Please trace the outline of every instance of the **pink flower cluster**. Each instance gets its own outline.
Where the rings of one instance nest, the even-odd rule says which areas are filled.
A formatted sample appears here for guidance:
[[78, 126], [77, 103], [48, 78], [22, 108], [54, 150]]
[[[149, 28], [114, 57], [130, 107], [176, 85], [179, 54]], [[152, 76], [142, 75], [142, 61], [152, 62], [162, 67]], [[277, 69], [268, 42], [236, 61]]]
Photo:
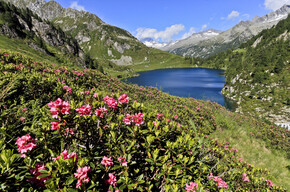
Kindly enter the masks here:
[[111, 109], [116, 110], [118, 108], [118, 104], [116, 100], [115, 101], [114, 97], [111, 97], [108, 96], [104, 97], [104, 99], [105, 104], [107, 104]]
[[76, 112], [81, 116], [91, 116], [91, 107], [88, 103], [88, 105], [84, 106], [81, 107], [76, 109]]
[[144, 116], [143, 114], [139, 112], [138, 115], [136, 112], [135, 115], [133, 115], [127, 114], [125, 118], [124, 116], [124, 120], [123, 120], [126, 125], [131, 125], [131, 123], [133, 123], [138, 126], [142, 125], [143, 123], [144, 125], [144, 119], [143, 121]]
[[266, 180], [266, 181], [269, 186], [270, 187], [271, 187], [275, 184], [270, 180]]
[[214, 177], [212, 172], [211, 174], [210, 172], [209, 179], [213, 179], [214, 181], [218, 183], [218, 188], [223, 188], [227, 189], [228, 188], [227, 183], [220, 178], [218, 177]]
[[116, 176], [115, 176], [111, 173], [109, 173], [109, 179], [105, 181], [106, 183], [113, 186], [114, 187], [115, 187], [117, 183], [116, 184], [117, 181]]
[[37, 163], [35, 168], [34, 169], [30, 169], [30, 173], [35, 176], [32, 178], [28, 179], [29, 182], [38, 186], [39, 187], [44, 187], [45, 185], [46, 179], [47, 181], [50, 177], [50, 176], [39, 178], [40, 175], [45, 174], [47, 173], [42, 173], [38, 171], [43, 170], [47, 170], [45, 166], [43, 165], [45, 164], [41, 164]]
[[30, 151], [37, 146], [35, 142], [36, 142], [36, 139], [33, 138], [28, 134], [21, 137], [18, 137], [16, 143], [18, 147], [18, 151], [22, 154], [21, 156], [22, 158], [26, 158], [26, 154], [24, 153], [28, 153], [26, 152]]
[[118, 158], [118, 160], [121, 164], [123, 166], [127, 166], [127, 162], [126, 159], [121, 156]]
[[70, 88], [66, 85], [62, 87], [64, 88], [62, 89], [65, 89], [68, 93], [72, 93], [72, 89]]
[[62, 155], [64, 160], [68, 159], [72, 159], [77, 161], [78, 157], [76, 153], [77, 152], [70, 153], [70, 154], [66, 151], [68, 150], [64, 150], [57, 158], [52, 158], [54, 161], [58, 159], [59, 159]]
[[157, 114], [157, 119], [163, 118], [163, 114]]
[[84, 167], [80, 167], [78, 168], [76, 173], [74, 173], [75, 178], [78, 179], [76, 186], [76, 188], [77, 188], [81, 187], [82, 183], [88, 183], [89, 181], [89, 176], [88, 178], [87, 173], [91, 171], [90, 167], [86, 166]]
[[53, 118], [58, 118], [58, 115], [61, 114], [66, 115], [64, 114], [68, 114], [70, 113], [69, 109], [70, 111], [70, 106], [68, 102], [67, 101], [63, 101], [63, 100], [59, 98], [55, 101], [50, 101], [52, 102], [48, 103], [49, 109], [50, 107], [50, 112]]
[[105, 167], [112, 166], [114, 164], [110, 156], [110, 158], [109, 158], [105, 156], [104, 156], [101, 162], [101, 164], [105, 166]]
[[60, 128], [59, 122], [51, 122], [51, 129], [52, 131], [56, 130]]
[[187, 192], [192, 192], [190, 191], [195, 192], [196, 192], [195, 189], [197, 190], [198, 188], [198, 184], [193, 182], [190, 182], [189, 186], [188, 184], [186, 184], [186, 188], [185, 188]]
[[100, 108], [95, 111], [95, 115], [101, 117], [101, 118], [107, 113], [107, 109], [105, 107], [101, 107], [103, 108]]
[[220, 178], [218, 177], [214, 177], [213, 180], [218, 183], [218, 188], [223, 188], [227, 189], [228, 188], [227, 183]]
[[118, 98], [118, 102], [121, 104], [125, 103], [129, 103], [129, 96], [128, 98], [127, 94], [123, 94]]
[[244, 173], [242, 174], [243, 180], [243, 181], [248, 182], [250, 181], [246, 173]]

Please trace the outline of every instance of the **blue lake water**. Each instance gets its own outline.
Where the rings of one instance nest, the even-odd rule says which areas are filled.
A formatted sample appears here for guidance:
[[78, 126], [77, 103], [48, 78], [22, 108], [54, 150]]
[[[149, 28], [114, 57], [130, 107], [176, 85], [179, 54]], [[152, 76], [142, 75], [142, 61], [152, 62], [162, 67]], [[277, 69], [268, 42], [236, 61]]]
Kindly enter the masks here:
[[149, 71], [144, 72], [140, 72], [140, 76], [126, 79], [125, 82], [130, 83], [137, 84], [143, 86], [152, 86], [156, 87], [160, 89], [164, 92], [166, 92], [172, 95], [183, 97], [192, 97], [197, 99], [208, 100], [219, 103], [224, 106], [228, 109], [233, 110], [234, 108], [234, 103], [226, 98], [220, 93], [225, 83], [224, 70], [209, 69], [203, 68], [187, 68], [185, 69], [165, 69]]

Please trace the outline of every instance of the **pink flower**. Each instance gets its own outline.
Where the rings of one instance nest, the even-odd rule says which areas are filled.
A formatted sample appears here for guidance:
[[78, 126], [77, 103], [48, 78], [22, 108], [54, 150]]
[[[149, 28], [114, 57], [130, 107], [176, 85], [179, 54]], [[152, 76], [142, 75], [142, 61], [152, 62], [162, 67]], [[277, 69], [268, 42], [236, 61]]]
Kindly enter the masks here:
[[271, 187], [275, 184], [270, 180], [266, 180], [266, 181], [269, 186], [270, 187]]
[[107, 109], [105, 107], [101, 107], [103, 108], [98, 109], [95, 111], [95, 115], [101, 117], [101, 118], [107, 113]]
[[81, 116], [91, 116], [91, 107], [88, 103], [88, 105], [84, 106], [81, 107], [76, 109], [77, 113]]
[[56, 130], [60, 128], [59, 122], [51, 122], [51, 129], [52, 131]]
[[249, 178], [248, 178], [246, 173], [243, 173], [242, 176], [243, 177], [243, 181], [248, 182], [250, 181]]
[[191, 192], [196, 192], [195, 189], [198, 189], [198, 184], [193, 182], [190, 182], [189, 186], [188, 184], [186, 184], [186, 188], [185, 188], [187, 192], [193, 191]]
[[157, 114], [157, 119], [163, 118], [163, 114]]
[[39, 187], [44, 187], [45, 185], [45, 181], [49, 179], [50, 177], [50, 176], [39, 178], [40, 175], [45, 174], [47, 173], [42, 173], [38, 171], [43, 170], [47, 170], [45, 166], [43, 165], [45, 164], [41, 164], [37, 163], [35, 168], [29, 170], [32, 175], [34, 175], [34, 177], [27, 180], [29, 181], [29, 182], [38, 186]]
[[102, 163], [105, 167], [112, 166], [114, 164], [110, 156], [110, 158], [109, 158], [105, 156], [104, 156], [101, 162], [101, 165]]
[[223, 188], [227, 189], [228, 188], [227, 183], [220, 178], [216, 177], [214, 177], [213, 180], [218, 183], [218, 188]]
[[131, 125], [132, 116], [129, 114], [127, 114], [124, 118], [124, 120], [123, 120], [126, 125]]
[[134, 115], [132, 118], [132, 122], [136, 123], [134, 124], [138, 126], [139, 126], [143, 124], [144, 124], [144, 119], [143, 121], [144, 115], [143, 114], [139, 112], [139, 113]]
[[68, 159], [72, 159], [76, 161], [77, 162], [78, 157], [76, 153], [77, 152], [75, 152], [68, 154], [67, 150], [65, 150], [60, 154], [61, 155], [56, 158], [52, 158], [54, 161], [58, 159], [62, 156], [64, 160]]
[[76, 187], [77, 188], [81, 187], [81, 184], [84, 183], [88, 183], [89, 181], [89, 176], [88, 178], [87, 173], [91, 171], [90, 167], [86, 166], [84, 167], [80, 167], [77, 169], [77, 173], [74, 173], [75, 178], [78, 179]]
[[20, 120], [23, 124], [25, 121], [25, 117], [20, 117]]
[[123, 166], [127, 166], [127, 162], [126, 159], [121, 156], [118, 158], [118, 160], [121, 164]]
[[115, 187], [117, 183], [116, 184], [117, 181], [115, 176], [111, 173], [109, 173], [109, 178], [107, 181], [106, 179], [106, 183], [113, 186], [114, 187]]
[[105, 102], [111, 109], [116, 110], [118, 108], [118, 104], [116, 100], [112, 97], [110, 97], [106, 96], [105, 98], [104, 96], [104, 100]]
[[58, 115], [61, 114], [63, 115], [71, 113], [70, 112], [70, 106], [68, 102], [66, 101], [62, 101], [62, 99], [58, 98], [57, 100], [53, 102], [52, 100], [49, 104], [48, 102], [49, 109], [50, 107], [50, 112], [53, 118], [58, 118]]
[[[36, 147], [37, 145], [34, 143], [37, 141], [28, 134], [21, 137], [18, 137], [16, 143], [18, 147], [18, 151], [22, 154], [27, 153], [29, 151], [30, 151]], [[27, 156], [25, 155], [20, 156], [24, 158]]]
[[90, 91], [85, 91], [85, 94], [89, 95], [90, 93]]
[[127, 94], [123, 94], [118, 98], [118, 102], [121, 104], [125, 103], [129, 103], [129, 96], [128, 98]]
[[22, 112], [26, 112], [27, 110], [27, 108], [24, 108], [23, 107]]
[[174, 117], [175, 120], [179, 118], [178, 117], [176, 114]]
[[94, 93], [93, 96], [95, 99], [97, 97], [97, 93]]
[[69, 134], [74, 135], [75, 134], [73, 130], [71, 130], [68, 128], [66, 128], [65, 131], [64, 135], [68, 135]]
[[214, 178], [213, 177], [213, 173], [210, 173], [209, 178], [210, 179]]

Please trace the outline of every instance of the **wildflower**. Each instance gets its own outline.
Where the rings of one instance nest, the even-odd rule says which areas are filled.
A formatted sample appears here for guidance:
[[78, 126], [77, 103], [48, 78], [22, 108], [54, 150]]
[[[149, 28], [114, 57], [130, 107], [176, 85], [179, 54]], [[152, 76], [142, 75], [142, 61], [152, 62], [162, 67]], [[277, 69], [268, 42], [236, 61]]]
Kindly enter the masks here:
[[139, 113], [134, 115], [132, 118], [132, 120], [135, 124], [135, 125], [139, 126], [143, 124], [144, 124], [144, 119], [143, 121], [144, 115], [143, 114], [139, 112]]
[[178, 118], [177, 114], [176, 116], [175, 114], [174, 119], [177, 120]]
[[163, 118], [163, 114], [157, 114], [157, 119]]
[[56, 130], [60, 128], [59, 122], [51, 122], [51, 129], [52, 131]]
[[91, 116], [91, 107], [88, 103], [88, 105], [84, 106], [81, 107], [76, 109], [77, 113], [81, 116]]
[[67, 150], [65, 150], [56, 158], [51, 158], [55, 161], [61, 157], [62, 156], [64, 160], [68, 159], [72, 159], [77, 161], [78, 157], [76, 153], [77, 152], [75, 152], [68, 154]]
[[110, 156], [110, 158], [109, 158], [105, 156], [104, 156], [101, 162], [101, 165], [102, 163], [105, 167], [112, 166], [114, 164]]
[[68, 128], [66, 128], [65, 131], [64, 135], [68, 135], [68, 133], [72, 135], [74, 135], [75, 134], [73, 130], [71, 130]]
[[116, 181], [117, 183], [116, 177], [111, 173], [109, 173], [109, 178], [110, 179], [106, 180], [106, 183], [113, 186], [114, 188], [116, 185]]
[[37, 146], [35, 143], [37, 141], [28, 134], [21, 137], [18, 137], [16, 142], [18, 149], [18, 150], [22, 155], [20, 156], [24, 158], [26, 157], [25, 152], [26, 154], [29, 150], [30, 151]]
[[97, 93], [94, 93], [93, 96], [95, 99], [97, 97]]
[[118, 158], [118, 160], [121, 164], [123, 166], [127, 166], [127, 162], [126, 159], [121, 156]]
[[98, 109], [95, 111], [95, 115], [101, 117], [101, 118], [107, 113], [107, 109], [105, 107], [101, 107], [103, 108]]
[[248, 182], [250, 181], [249, 178], [248, 178], [246, 173], [243, 173], [242, 176], [243, 177], [243, 181]]
[[75, 178], [78, 179], [76, 187], [77, 188], [81, 187], [81, 184], [84, 183], [88, 183], [89, 181], [89, 176], [88, 178], [87, 173], [91, 171], [90, 167], [86, 166], [84, 167], [80, 167], [77, 169], [77, 173], [74, 173]]
[[70, 112], [70, 106], [68, 102], [66, 101], [61, 101], [63, 100], [59, 98], [55, 101], [50, 101], [52, 102], [48, 103], [49, 109], [50, 107], [50, 112], [53, 118], [57, 118], [59, 114], [66, 115], [64, 114], [69, 114]]
[[129, 96], [128, 98], [127, 94], [123, 94], [118, 98], [118, 102], [121, 104], [130, 102], [129, 101]]
[[190, 182], [189, 186], [188, 184], [186, 184], [186, 188], [185, 188], [187, 192], [193, 191], [191, 192], [196, 192], [195, 189], [198, 189], [198, 184], [193, 182]]
[[116, 110], [118, 108], [118, 104], [116, 100], [112, 97], [110, 97], [106, 96], [105, 98], [104, 96], [104, 100], [105, 102], [111, 109]]
[[20, 120], [23, 124], [25, 121], [25, 117], [20, 117]]
[[49, 176], [40, 178], [39, 176], [43, 174], [47, 174], [45, 173], [41, 173], [40, 170], [47, 170], [45, 166], [43, 165], [45, 164], [41, 164], [37, 163], [35, 168], [29, 170], [32, 175], [34, 175], [34, 177], [33, 178], [29, 178], [28, 181], [33, 184], [34, 184], [39, 187], [44, 187], [45, 185], [46, 180], [47, 180], [51, 177]]
[[270, 187], [271, 187], [275, 184], [270, 180], [266, 180], [266, 181], [269, 186]]
[[213, 180], [218, 183], [218, 188], [223, 188], [227, 189], [228, 188], [227, 183], [220, 178], [216, 177], [214, 177]]

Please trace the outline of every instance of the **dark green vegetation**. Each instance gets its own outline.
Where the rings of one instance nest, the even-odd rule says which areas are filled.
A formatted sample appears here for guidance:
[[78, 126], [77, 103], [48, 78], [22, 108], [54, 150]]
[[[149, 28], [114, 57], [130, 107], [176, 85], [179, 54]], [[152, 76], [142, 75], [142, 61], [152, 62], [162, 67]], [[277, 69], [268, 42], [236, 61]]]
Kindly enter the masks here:
[[193, 59], [191, 62], [200, 66], [215, 68], [222, 68], [226, 69], [226, 84], [223, 93], [227, 96], [239, 102], [241, 107], [240, 111], [245, 112], [249, 112], [258, 116], [266, 117], [274, 121], [278, 122], [282, 119], [289, 119], [290, 91], [289, 92], [290, 82], [290, 67], [289, 63], [290, 59], [290, 16], [288, 18], [279, 22], [276, 26], [262, 32], [245, 43], [241, 45], [239, 49], [235, 50], [230, 50], [205, 59]]

